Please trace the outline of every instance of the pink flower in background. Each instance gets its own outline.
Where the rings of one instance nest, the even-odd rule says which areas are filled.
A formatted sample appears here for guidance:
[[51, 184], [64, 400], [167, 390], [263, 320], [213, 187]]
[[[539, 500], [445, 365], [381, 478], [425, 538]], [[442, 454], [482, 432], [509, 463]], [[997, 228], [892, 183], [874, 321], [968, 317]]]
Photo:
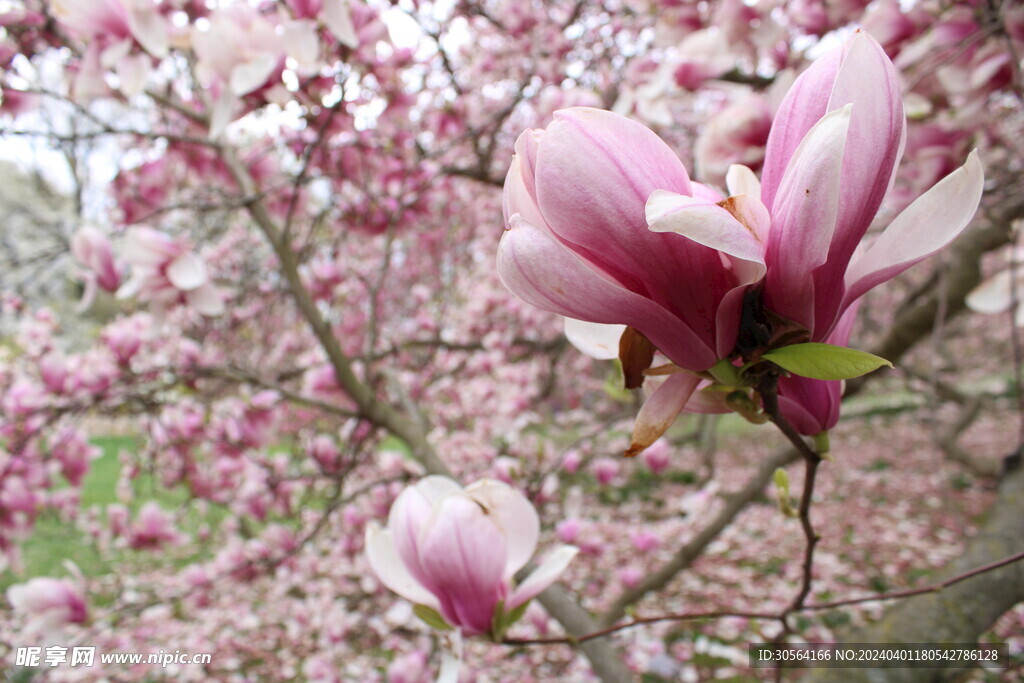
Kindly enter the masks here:
[[24, 583], [11, 585], [6, 592], [7, 598], [14, 611], [28, 617], [28, 631], [47, 631], [69, 624], [81, 624], [87, 620], [87, 609], [85, 599], [80, 589], [67, 579], [58, 579], [47, 577], [36, 577]]
[[83, 275], [85, 286], [81, 305], [84, 309], [91, 303], [98, 288], [108, 292], [116, 292], [121, 282], [120, 269], [115, 261], [109, 238], [96, 228], [86, 226], [79, 229], [71, 238], [71, 252], [76, 261], [85, 268]]
[[166, 544], [178, 543], [181, 539], [181, 535], [174, 526], [173, 520], [170, 514], [166, 512], [154, 501], [148, 501], [139, 511], [135, 521], [128, 527], [128, 546], [136, 550], [150, 550], [157, 549]]
[[532, 558], [539, 536], [539, 519], [533, 507], [522, 494], [501, 482], [485, 479], [463, 488], [450, 479], [439, 476], [428, 476], [402, 492], [392, 505], [386, 529], [369, 526], [366, 533], [366, 552], [372, 569], [383, 584], [408, 600], [435, 610], [451, 625], [468, 634], [490, 633], [497, 603], [504, 600], [505, 614], [527, 602], [554, 582], [578, 552], [571, 546], [560, 546], [520, 585], [513, 587], [513, 576]]
[[220, 315], [224, 309], [220, 295], [209, 279], [204, 261], [189, 248], [185, 242], [171, 237], [163, 232], [144, 227], [136, 227], [129, 230], [124, 249], [124, 257], [132, 267], [132, 276], [117, 292], [118, 298], [138, 297], [140, 301], [149, 302], [155, 317], [160, 318], [166, 309], [178, 303], [184, 303], [199, 313], [209, 316]]

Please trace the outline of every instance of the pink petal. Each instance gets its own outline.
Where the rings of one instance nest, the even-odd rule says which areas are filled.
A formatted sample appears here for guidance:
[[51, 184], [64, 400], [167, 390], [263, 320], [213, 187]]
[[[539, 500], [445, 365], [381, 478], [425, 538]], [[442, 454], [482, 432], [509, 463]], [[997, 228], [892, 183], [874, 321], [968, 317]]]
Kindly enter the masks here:
[[205, 264], [201, 258], [193, 252], [186, 252], [174, 259], [168, 266], [166, 272], [168, 279], [176, 288], [185, 291], [195, 289], [207, 282], [207, 274]]
[[442, 614], [471, 634], [490, 631], [494, 607], [502, 597], [504, 574], [507, 558], [505, 536], [492, 518], [469, 496], [457, 494], [445, 497], [436, 507], [433, 515], [425, 523], [418, 548], [420, 565], [436, 589], [435, 593], [440, 600]]
[[321, 16], [328, 29], [341, 44], [352, 49], [358, 48], [359, 42], [358, 35], [354, 27], [346, 0], [324, 0], [321, 12]]
[[[757, 281], [764, 273], [764, 246], [753, 231], [737, 220], [729, 211], [715, 204], [662, 190], [657, 190], [650, 195], [645, 208], [649, 229], [654, 232], [673, 232], [729, 256], [758, 265], [750, 281]], [[770, 220], [765, 211], [755, 219], [764, 224]]]
[[552, 584], [558, 579], [578, 553], [579, 549], [573, 546], [561, 545], [548, 555], [542, 564], [535, 569], [513, 592], [506, 605], [506, 610], [511, 610], [533, 598]]
[[765, 292], [768, 308], [813, 330], [814, 320], [814, 291], [808, 285], [810, 272], [826, 261], [835, 227], [839, 203], [842, 164], [852, 106], [848, 105], [826, 115], [811, 129], [795, 151], [775, 197], [772, 209], [772, 226], [767, 253], [769, 268]]
[[507, 554], [504, 578], [509, 579], [533, 557], [539, 537], [540, 524], [538, 515], [532, 504], [518, 491], [502, 482], [491, 479], [483, 479], [465, 488], [465, 493], [485, 507], [488, 513], [504, 534], [506, 541]]
[[976, 212], [984, 187], [984, 175], [977, 151], [972, 151], [964, 165], [949, 175], [916, 200], [899, 215], [873, 244], [852, 262], [846, 274], [847, 291], [844, 300], [844, 306], [857, 299], [873, 287], [892, 278], [948, 245], [962, 232]]
[[730, 195], [740, 195], [745, 194], [758, 199], [761, 199], [761, 184], [756, 175], [749, 167], [739, 164], [731, 164], [726, 175], [726, 185]]
[[232, 93], [239, 97], [243, 96], [256, 90], [265, 85], [277, 68], [279, 61], [279, 55], [267, 51], [254, 56], [253, 58], [234, 67], [230, 75], [230, 88]]
[[215, 317], [221, 315], [225, 309], [223, 301], [217, 288], [207, 282], [206, 284], [186, 293], [187, 302], [190, 308], [203, 315], [210, 317]]
[[410, 572], [427, 590], [436, 593], [436, 587], [420, 566], [419, 551], [420, 536], [426, 521], [444, 497], [461, 493], [461, 487], [455, 482], [445, 477], [433, 475], [422, 479], [414, 485], [403, 490], [395, 500], [390, 511], [387, 526], [393, 535], [394, 543], [400, 558]]
[[685, 169], [674, 153], [657, 135], [639, 123], [610, 112], [586, 108], [572, 108], [557, 112], [538, 143], [536, 170], [536, 196], [545, 222], [557, 239], [630, 290], [645, 295], [677, 314], [710, 345], [715, 331], [706, 317], [728, 284], [721, 276], [721, 260], [715, 251], [669, 235], [648, 232], [643, 209], [651, 192], [660, 189], [690, 196], [692, 187]]
[[632, 292], [598, 274], [541, 229], [513, 216], [511, 229], [504, 233], [498, 249], [498, 270], [503, 283], [516, 295], [539, 308], [588, 322], [625, 324], [633, 326], [645, 334], [655, 346], [680, 366], [695, 370], [704, 370], [716, 362], [715, 352], [678, 318], [648, 298]]
[[673, 423], [683, 409], [701, 380], [697, 375], [687, 372], [681, 372], [669, 376], [644, 403], [636, 419], [631, 444], [625, 455], [629, 457], [637, 455], [661, 437]]
[[810, 130], [827, 112], [829, 99], [843, 56], [844, 48], [829, 51], [817, 59], [797, 78], [783, 100], [774, 118], [767, 143], [761, 179], [761, 200], [767, 206], [772, 207], [779, 187], [797, 148]]
[[166, 233], [145, 227], [136, 227], [129, 230], [126, 237], [122, 254], [125, 260], [135, 266], [158, 267], [182, 253], [183, 248]]
[[441, 608], [435, 596], [414, 578], [399, 556], [390, 531], [371, 524], [367, 527], [365, 537], [366, 555], [372, 569], [380, 581], [389, 589], [416, 604], [422, 604], [437, 610]]
[[519, 213], [525, 221], [542, 228], [546, 226], [537, 203], [535, 170], [538, 141], [544, 131], [526, 130], [520, 135], [515, 144], [515, 153], [505, 181], [503, 195], [503, 212], [506, 226], [508, 227], [511, 215]]

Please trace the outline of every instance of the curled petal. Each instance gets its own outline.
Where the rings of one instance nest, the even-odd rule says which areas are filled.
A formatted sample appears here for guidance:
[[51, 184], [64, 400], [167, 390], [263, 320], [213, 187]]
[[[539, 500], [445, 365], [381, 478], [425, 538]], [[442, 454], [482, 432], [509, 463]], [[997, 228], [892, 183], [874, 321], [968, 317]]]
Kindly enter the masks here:
[[535, 569], [514, 591], [508, 601], [506, 609], [511, 610], [533, 598], [552, 584], [565, 570], [580, 550], [575, 546], [562, 545], [549, 554], [542, 564]]
[[618, 358], [619, 354], [619, 341], [626, 328], [626, 325], [593, 323], [565, 317], [564, 322], [564, 333], [569, 342], [580, 351], [586, 355], [599, 360], [608, 360]]
[[[654, 232], [673, 232], [731, 257], [758, 265], [752, 281], [764, 275], [764, 247], [753, 230], [740, 221], [729, 211], [716, 204], [710, 204], [694, 198], [657, 189], [649, 198], [645, 208], [649, 229]], [[763, 224], [768, 221], [767, 211], [753, 219]]]
[[855, 258], [846, 274], [847, 290], [844, 305], [848, 305], [873, 287], [892, 278], [946, 246], [962, 232], [976, 212], [984, 188], [984, 174], [976, 149], [964, 165], [949, 175], [916, 200], [896, 218], [871, 247]]
[[767, 257], [770, 264], [765, 294], [768, 308], [813, 330], [814, 301], [813, 292], [807, 285], [810, 272], [826, 262], [835, 228], [839, 203], [842, 164], [852, 107], [848, 105], [826, 115], [811, 129], [795, 151], [774, 199]]
[[124, 258], [134, 266], [157, 267], [181, 254], [184, 249], [166, 233], [146, 227], [138, 227], [130, 229], [125, 239], [123, 253]]
[[505, 578], [509, 579], [529, 561], [535, 551], [539, 537], [540, 527], [539, 517], [532, 504], [517, 490], [499, 481], [485, 478], [465, 488], [466, 494], [484, 506], [489, 514], [504, 534], [507, 541], [507, 554], [505, 570]]
[[415, 579], [399, 556], [390, 530], [382, 529], [375, 524], [370, 524], [366, 529], [365, 541], [367, 557], [374, 572], [383, 584], [391, 590], [416, 604], [423, 604], [437, 611], [440, 607], [438, 601], [426, 588]]
[[499, 274], [506, 287], [526, 301], [543, 309], [588, 322], [626, 324], [639, 329], [660, 350], [680, 366], [695, 370], [703, 370], [715, 363], [715, 354], [700, 338], [677, 317], [650, 299], [625, 289], [596, 272], [539, 228], [512, 216], [512, 228], [505, 232], [499, 245], [498, 258]]
[[196, 289], [206, 283], [207, 275], [205, 264], [201, 258], [192, 252], [186, 252], [173, 260], [167, 267], [167, 277], [176, 288], [185, 291]]
[[749, 167], [739, 164], [731, 164], [726, 175], [726, 185], [730, 195], [738, 195], [745, 194], [760, 199], [761, 195], [761, 184], [757, 177]]
[[644, 403], [637, 417], [630, 446], [626, 452], [626, 457], [632, 457], [640, 453], [663, 435], [683, 410], [700, 381], [697, 375], [686, 372], [672, 374]]
[[420, 562], [419, 545], [422, 528], [434, 508], [444, 497], [460, 493], [462, 489], [457, 483], [446, 477], [432, 475], [422, 479], [414, 486], [406, 488], [396, 499], [389, 513], [388, 528], [393, 535], [395, 546], [399, 556], [411, 574], [428, 590], [436, 594], [436, 587], [424, 571]]

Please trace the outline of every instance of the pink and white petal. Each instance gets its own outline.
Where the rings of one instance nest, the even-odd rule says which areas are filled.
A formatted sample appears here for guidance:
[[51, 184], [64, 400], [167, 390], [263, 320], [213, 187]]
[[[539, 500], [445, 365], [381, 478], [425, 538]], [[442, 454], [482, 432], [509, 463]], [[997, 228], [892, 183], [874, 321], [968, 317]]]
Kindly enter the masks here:
[[998, 272], [981, 283], [970, 292], [966, 298], [966, 306], [976, 312], [988, 314], [998, 314], [1008, 311], [1013, 301], [1011, 286], [1011, 277], [1009, 269]]
[[511, 610], [525, 603], [553, 584], [563, 573], [578, 553], [579, 549], [574, 546], [562, 545], [553, 550], [537, 568], [520, 584], [514, 590], [506, 605], [506, 610]]
[[522, 299], [542, 309], [589, 322], [623, 324], [632, 326], [644, 333], [655, 346], [680, 366], [693, 370], [704, 370], [716, 362], [715, 353], [687, 326], [676, 316], [650, 299], [632, 292], [607, 279], [592, 269], [543, 230], [524, 221], [516, 215], [512, 217], [512, 226], [501, 238], [498, 251], [498, 273], [506, 287]]
[[835, 283], [842, 282], [842, 273], [851, 255], [876, 214], [884, 196], [891, 184], [902, 150], [905, 121], [899, 77], [881, 45], [867, 33], [859, 30], [849, 41], [829, 99], [828, 110], [833, 111], [848, 105], [853, 105], [842, 169], [842, 192], [840, 196], [836, 233], [833, 237], [830, 263], [836, 261]]
[[359, 43], [358, 35], [353, 24], [347, 0], [324, 0], [321, 12], [321, 17], [328, 29], [341, 44], [352, 49], [357, 48]]
[[[733, 214], [716, 204], [710, 204], [695, 198], [662, 190], [657, 190], [650, 195], [645, 207], [646, 218], [650, 230], [654, 232], [673, 232], [731, 257], [759, 265], [759, 273], [753, 280], [759, 279], [764, 273], [764, 247], [753, 231], [736, 219]], [[754, 220], [769, 221], [766, 210], [764, 215]]]
[[707, 389], [711, 386], [710, 382], [704, 381], [692, 395], [686, 404], [683, 412], [703, 414], [725, 414], [733, 411], [725, 403], [727, 392], [717, 390]]
[[186, 292], [186, 299], [189, 307], [202, 315], [210, 317], [215, 317], [223, 314], [225, 308], [223, 300], [218, 289], [209, 282], [197, 288]]
[[773, 206], [777, 192], [788, 169], [797, 148], [811, 129], [826, 113], [830, 94], [843, 57], [844, 47], [829, 51], [814, 61], [795, 81], [783, 99], [774, 117], [766, 147], [764, 163], [761, 178], [761, 200], [767, 206]]
[[115, 297], [120, 300], [128, 299], [137, 296], [142, 289], [150, 274], [142, 269], [134, 269], [131, 277], [117, 290]]
[[709, 203], [716, 203], [725, 198], [720, 193], [709, 186], [698, 182], [690, 181], [692, 196], [696, 199], [702, 200]]
[[182, 253], [183, 249], [177, 242], [166, 233], [146, 227], [135, 227], [128, 231], [124, 244], [122, 254], [125, 260], [135, 266], [158, 267]]
[[605, 324], [588, 322], [569, 317], [564, 317], [564, 333], [569, 342], [579, 351], [592, 358], [602, 360], [608, 360], [618, 358], [619, 354], [619, 341], [627, 326], [618, 324]]
[[418, 549], [421, 567], [437, 590], [434, 591], [441, 603], [441, 613], [469, 633], [483, 633], [490, 631], [493, 612], [498, 600], [504, 597], [507, 554], [505, 535], [491, 515], [487, 514], [475, 500], [464, 494], [454, 494], [442, 499], [424, 525]]
[[380, 581], [389, 589], [414, 603], [428, 606], [435, 610], [439, 610], [439, 603], [435, 596], [416, 580], [406, 567], [399, 556], [390, 530], [382, 529], [375, 522], [367, 526], [365, 537], [366, 555], [372, 569]]
[[507, 554], [504, 578], [509, 579], [529, 561], [535, 551], [539, 537], [540, 529], [539, 517], [533, 505], [517, 490], [499, 481], [491, 479], [483, 479], [467, 487], [464, 492], [485, 507], [490, 515], [504, 533], [507, 543]]
[[[723, 206], [728, 211], [744, 226], [752, 233], [761, 246], [762, 252], [766, 249], [771, 229], [771, 218], [768, 209], [761, 203], [756, 194], [734, 194], [728, 198]], [[763, 254], [761, 259], [755, 263], [764, 263]]]
[[163, 58], [169, 53], [169, 47], [168, 26], [164, 18], [152, 3], [130, 3], [125, 3], [127, 7], [127, 22], [132, 35], [149, 54], [158, 58]]
[[388, 528], [393, 535], [395, 545], [400, 558], [413, 576], [430, 591], [435, 592], [436, 588], [422, 569], [419, 558], [419, 542], [425, 523], [444, 497], [461, 493], [462, 489], [457, 483], [446, 477], [431, 475], [402, 491], [392, 505], [388, 519]]
[[669, 376], [644, 403], [637, 416], [630, 445], [626, 452], [627, 457], [636, 456], [662, 436], [681, 413], [701, 380], [697, 375], [687, 372], [681, 372]]
[[755, 198], [760, 199], [761, 195], [761, 184], [759, 180], [752, 170], [749, 167], [739, 164], [730, 165], [726, 175], [726, 185], [730, 195], [740, 195], [744, 194]]
[[502, 204], [506, 227], [512, 215], [518, 213], [528, 222], [544, 229], [546, 224], [537, 205], [535, 169], [538, 140], [543, 131], [527, 130], [520, 135], [515, 144], [515, 153], [505, 180]]
[[185, 291], [196, 289], [207, 282], [207, 273], [205, 264], [201, 258], [193, 252], [188, 251], [173, 259], [167, 267], [166, 273], [169, 280], [176, 288]]
[[254, 91], [265, 85], [276, 69], [280, 60], [279, 55], [268, 52], [263, 52], [258, 54], [253, 58], [234, 67], [231, 72], [229, 84], [231, 92], [237, 96], [241, 97]]
[[795, 151], [777, 192], [772, 209], [772, 223], [767, 252], [769, 269], [765, 292], [766, 303], [770, 309], [813, 330], [814, 298], [807, 285], [809, 273], [827, 260], [837, 220], [844, 153], [852, 106], [848, 105], [826, 115], [811, 129]]
[[892, 278], [948, 245], [966, 228], [977, 209], [984, 187], [984, 173], [976, 150], [971, 152], [966, 163], [938, 183], [904, 210], [869, 248], [860, 254], [847, 270], [844, 308], [875, 286]]

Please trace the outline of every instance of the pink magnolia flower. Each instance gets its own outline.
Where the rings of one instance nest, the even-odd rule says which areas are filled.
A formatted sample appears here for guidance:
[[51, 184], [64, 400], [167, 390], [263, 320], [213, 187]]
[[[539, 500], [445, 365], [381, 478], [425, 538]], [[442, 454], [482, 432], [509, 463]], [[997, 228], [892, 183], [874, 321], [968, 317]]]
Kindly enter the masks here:
[[86, 307], [91, 303], [98, 288], [108, 292], [114, 292], [118, 289], [121, 279], [120, 270], [114, 259], [113, 252], [109, 239], [95, 227], [83, 226], [71, 237], [71, 251], [75, 260], [85, 268], [83, 275], [85, 286], [81, 306]]
[[653, 192], [661, 189], [707, 201], [715, 194], [704, 186], [691, 182], [684, 166], [668, 146], [644, 125], [609, 112], [586, 108], [573, 108], [556, 112], [554, 122], [543, 131], [528, 130], [519, 137], [514, 158], [505, 183], [504, 210], [507, 227], [499, 246], [498, 271], [505, 285], [524, 300], [547, 310], [586, 322], [627, 324], [639, 330], [676, 364], [693, 371], [705, 370], [731, 351], [735, 343], [743, 291], [763, 275], [763, 266], [750, 267], [749, 257], [760, 257], [758, 251], [730, 253], [716, 249], [717, 245], [648, 230], [644, 206]]
[[390, 511], [387, 528], [369, 526], [366, 533], [367, 556], [373, 570], [384, 585], [412, 602], [434, 609], [451, 625], [468, 634], [489, 633], [498, 601], [503, 601], [506, 613], [527, 602], [554, 582], [578, 552], [571, 546], [559, 546], [527, 579], [513, 587], [513, 575], [526, 564], [534, 553], [539, 534], [539, 519], [533, 507], [521, 493], [501, 482], [483, 479], [464, 488], [446, 477], [428, 476], [403, 491], [395, 501]]
[[136, 520], [128, 529], [128, 546], [135, 550], [152, 549], [157, 549], [166, 544], [173, 544], [179, 542], [182, 537], [175, 527], [171, 515], [163, 510], [155, 501], [149, 501], [139, 510]]
[[[857, 300], [871, 288], [892, 278], [947, 245], [964, 229], [976, 210], [984, 184], [977, 154], [913, 203], [866, 249], [860, 244], [888, 189], [902, 150], [905, 123], [896, 71], [878, 43], [861, 31], [843, 45], [822, 57], [797, 79], [780, 106], [767, 142], [762, 180], [746, 167], [734, 165], [727, 174], [728, 199], [688, 179], [683, 166], [653, 132], [634, 122], [603, 111], [572, 109], [556, 113], [556, 121], [543, 132], [528, 131], [520, 137], [505, 186], [505, 216], [508, 227], [499, 246], [498, 270], [507, 287], [526, 301], [556, 313], [594, 323], [623, 323], [640, 331], [675, 364], [687, 371], [707, 370], [719, 359], [735, 359], [742, 298], [754, 283], [762, 286], [760, 304], [812, 341], [847, 344]], [[705, 397], [694, 394], [700, 379], [690, 371], [669, 375], [642, 407], [630, 452], [635, 454], [659, 437], [683, 409], [714, 410]], [[780, 381], [780, 407], [800, 432], [813, 435], [833, 426], [838, 417], [839, 383], [790, 377]]]
[[159, 318], [168, 307], [183, 302], [194, 310], [204, 315], [215, 316], [223, 313], [223, 303], [217, 290], [210, 281], [203, 260], [189, 248], [183, 240], [175, 239], [163, 232], [144, 227], [136, 227], [129, 231], [125, 244], [124, 257], [132, 266], [132, 276], [117, 292], [118, 298], [128, 298], [134, 296], [151, 304], [154, 316]]
[[15, 612], [23, 614], [29, 617], [30, 630], [48, 630], [69, 624], [80, 624], [85, 622], [87, 617], [86, 603], [80, 589], [67, 579], [58, 579], [47, 577], [36, 577], [22, 584], [16, 584], [9, 587], [6, 592], [7, 598]]

